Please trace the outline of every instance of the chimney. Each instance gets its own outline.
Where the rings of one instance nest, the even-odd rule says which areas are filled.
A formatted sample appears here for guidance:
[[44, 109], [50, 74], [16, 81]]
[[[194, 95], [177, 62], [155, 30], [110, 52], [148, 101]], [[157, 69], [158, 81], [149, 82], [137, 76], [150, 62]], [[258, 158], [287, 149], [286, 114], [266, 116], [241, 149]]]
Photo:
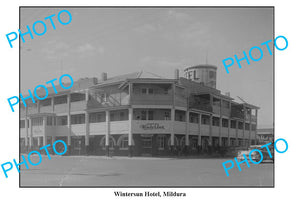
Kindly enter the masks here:
[[93, 79], [93, 83], [95, 86], [98, 82], [98, 80], [95, 76]]
[[107, 79], [107, 73], [105, 72], [104, 71], [101, 75], [101, 79], [102, 81], [106, 81]]
[[174, 74], [174, 79], [178, 80], [179, 78], [179, 69], [175, 69]]

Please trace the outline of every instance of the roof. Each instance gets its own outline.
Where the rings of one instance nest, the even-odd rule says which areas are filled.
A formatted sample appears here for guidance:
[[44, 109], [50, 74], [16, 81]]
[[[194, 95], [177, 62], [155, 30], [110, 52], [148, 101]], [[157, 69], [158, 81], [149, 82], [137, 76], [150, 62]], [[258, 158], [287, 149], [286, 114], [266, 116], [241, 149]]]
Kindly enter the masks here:
[[166, 79], [158, 75], [154, 74], [150, 72], [146, 72], [142, 71], [141, 72], [137, 72], [121, 75], [119, 75], [115, 77], [109, 78], [107, 80], [99, 82], [96, 86], [100, 85], [104, 85], [118, 83], [126, 81], [130, 79]]
[[[88, 88], [96, 83], [96, 78], [82, 78], [78, 80], [73, 82], [73, 86], [69, 89], [63, 89], [59, 84], [55, 84], [55, 89], [57, 90], [57, 94], [66, 94], [72, 92], [82, 91]], [[42, 98], [45, 97], [46, 93], [45, 89], [40, 87], [36, 92], [38, 96]], [[48, 93], [48, 97], [56, 94], [52, 86], [44, 85], [49, 87], [47, 87]], [[64, 83], [62, 84], [66, 87], [70, 87], [70, 83]], [[22, 94], [24, 98], [29, 96], [28, 92], [27, 94]], [[33, 89], [31, 90], [31, 91], [34, 96], [33, 92], [35, 90]], [[57, 80], [56, 82], [58, 82]], [[26, 101], [27, 103], [27, 100]]]
[[197, 65], [189, 67], [183, 70], [185, 71], [189, 69], [204, 68], [212, 68], [217, 69], [217, 67], [213, 65], [205, 64], [201, 65]]

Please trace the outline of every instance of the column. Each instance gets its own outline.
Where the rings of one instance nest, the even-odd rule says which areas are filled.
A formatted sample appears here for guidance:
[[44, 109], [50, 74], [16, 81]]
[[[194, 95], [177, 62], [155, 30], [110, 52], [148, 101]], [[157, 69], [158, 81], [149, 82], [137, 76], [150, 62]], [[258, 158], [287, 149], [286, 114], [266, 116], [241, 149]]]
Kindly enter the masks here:
[[230, 120], [231, 112], [231, 101], [229, 101], [229, 111], [230, 113], [228, 119], [228, 145], [231, 146], [232, 146], [230, 139], [230, 135], [231, 123], [231, 118]]
[[[89, 125], [90, 127], [89, 120], [89, 114], [86, 110], [85, 113], [85, 153], [88, 154], [89, 154]], [[87, 88], [85, 91], [85, 99], [86, 105], [85, 103], [86, 107], [88, 104], [89, 96], [89, 92]]]
[[128, 87], [129, 99], [129, 104], [132, 105], [132, 90], [133, 86], [132, 83], [129, 83]]
[[105, 144], [107, 152], [107, 156], [109, 156], [109, 145], [110, 129], [110, 112], [107, 110], [105, 111], [106, 115], [106, 125], [105, 140]]
[[46, 138], [47, 140], [46, 133], [46, 128], [47, 116], [43, 116], [43, 146], [47, 145], [47, 141]]
[[249, 142], [249, 145], [251, 145], [251, 139], [252, 125], [252, 109], [250, 109], [250, 116], [249, 129], [249, 140], [248, 138]]
[[40, 101], [37, 101], [37, 112], [40, 113]]
[[89, 120], [89, 114], [86, 110], [85, 115], [85, 153], [89, 154], [89, 125], [90, 127]]
[[[198, 115], [198, 121], [199, 119], [198, 126], [198, 146], [202, 145], [201, 144], [201, 125], [202, 115], [200, 112]], [[202, 149], [202, 146], [201, 147]]]
[[187, 148], [188, 148], [190, 144], [189, 141], [189, 136], [190, 122], [190, 113], [188, 109], [186, 112], [186, 125], [185, 140], [185, 146], [187, 146]]
[[175, 135], [174, 131], [175, 119], [175, 112], [176, 100], [175, 96], [176, 98], [176, 86], [174, 81], [172, 84], [172, 91], [173, 105], [171, 109], [171, 127], [170, 144], [170, 149], [171, 153], [173, 152], [175, 143]]
[[239, 120], [236, 120], [236, 144], [238, 141], [238, 135], [239, 127], [238, 129], [239, 124]]
[[32, 128], [32, 120], [33, 119], [29, 118], [29, 148], [31, 151], [33, 139], [32, 131], [33, 133]]
[[229, 148], [230, 140], [230, 129], [231, 121], [229, 116], [228, 119], [228, 135], [227, 139], [228, 137], [227, 141], [227, 145]]
[[175, 123], [174, 125], [175, 121], [175, 109], [174, 106], [171, 110], [171, 136], [170, 141], [171, 139], [171, 145], [170, 143], [171, 147], [171, 151], [172, 151], [175, 144], [175, 140], [174, 127]]
[[25, 150], [27, 150], [29, 145], [28, 136], [28, 120], [29, 122], [27, 115], [27, 107], [25, 107]]
[[255, 113], [255, 117], [256, 115], [255, 121], [256, 119], [255, 124], [256, 125], [255, 132], [255, 137], [254, 135], [255, 139], [255, 146], [257, 143], [256, 139], [257, 137], [257, 125], [258, 127], [257, 122], [258, 115], [258, 111], [256, 108]]
[[212, 146], [212, 119], [213, 121], [212, 117], [213, 117], [211, 113], [210, 115], [210, 119], [209, 134], [209, 144], [207, 145]]
[[70, 100], [70, 94], [68, 94], [67, 97], [67, 103], [68, 107], [67, 108], [68, 112], [67, 119], [67, 125], [68, 129], [67, 138], [68, 142], [67, 140], [68, 150], [68, 154], [72, 154], [73, 152], [71, 142], [71, 120], [70, 107], [71, 109], [70, 105], [71, 101]]
[[219, 130], [219, 147], [222, 143], [222, 127], [223, 129], [222, 122], [222, 118], [223, 120], [222, 113], [222, 99], [220, 99], [220, 121], [219, 125], [220, 123]]
[[55, 110], [54, 101], [54, 97], [51, 98], [51, 102], [52, 112], [56, 111]]
[[128, 135], [128, 139], [129, 153], [128, 153], [130, 157], [133, 155], [133, 145], [134, 147], [133, 140], [132, 125], [133, 112], [133, 108], [131, 106], [128, 110], [128, 131], [129, 129]]
[[244, 113], [243, 126], [243, 145], [245, 145], [245, 127], [246, 113], [246, 109], [244, 104], [243, 107]]
[[40, 136], [36, 137], [38, 138], [38, 147], [41, 147], [41, 137]]

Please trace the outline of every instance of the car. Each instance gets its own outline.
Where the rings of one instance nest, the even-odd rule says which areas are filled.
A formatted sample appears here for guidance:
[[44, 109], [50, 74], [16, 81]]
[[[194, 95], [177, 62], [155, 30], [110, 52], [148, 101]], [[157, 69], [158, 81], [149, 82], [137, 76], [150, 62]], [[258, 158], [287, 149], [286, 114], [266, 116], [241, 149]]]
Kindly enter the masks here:
[[237, 158], [240, 161], [244, 160], [244, 158], [243, 154], [245, 154], [249, 162], [255, 161], [253, 162], [259, 162], [261, 159], [261, 157], [258, 151], [254, 152], [251, 153], [251, 157], [252, 161], [251, 161], [250, 161], [249, 156], [251, 150], [256, 149], [260, 150], [263, 155], [263, 159], [262, 162], [274, 162], [274, 147], [272, 143], [270, 146], [268, 146], [272, 156], [272, 158], [271, 158], [267, 149], [268, 148], [262, 148], [260, 147], [264, 145], [252, 145], [246, 150], [242, 150], [238, 151]]
[[253, 161], [257, 162], [260, 161], [261, 156], [260, 155], [258, 152], [253, 152], [251, 153], [251, 157], [252, 161], [250, 161], [249, 157], [250, 151], [253, 149], [250, 149], [246, 150], [242, 150], [238, 151], [237, 159], [240, 161], [244, 160], [244, 154], [246, 155], [248, 162], [252, 162]]

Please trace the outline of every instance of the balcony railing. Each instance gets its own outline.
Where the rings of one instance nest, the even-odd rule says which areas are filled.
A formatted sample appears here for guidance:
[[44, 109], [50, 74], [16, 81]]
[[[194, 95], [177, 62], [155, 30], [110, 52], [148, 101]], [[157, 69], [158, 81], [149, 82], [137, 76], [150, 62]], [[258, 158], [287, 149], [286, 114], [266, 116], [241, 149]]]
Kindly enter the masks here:
[[213, 107], [209, 104], [205, 104], [193, 101], [191, 102], [190, 103], [190, 108], [198, 109], [201, 110], [209, 112], [213, 112]]
[[156, 94], [133, 94], [131, 98], [131, 104], [141, 105], [139, 104], [148, 105], [172, 105], [173, 103], [173, 99], [172, 95]]

